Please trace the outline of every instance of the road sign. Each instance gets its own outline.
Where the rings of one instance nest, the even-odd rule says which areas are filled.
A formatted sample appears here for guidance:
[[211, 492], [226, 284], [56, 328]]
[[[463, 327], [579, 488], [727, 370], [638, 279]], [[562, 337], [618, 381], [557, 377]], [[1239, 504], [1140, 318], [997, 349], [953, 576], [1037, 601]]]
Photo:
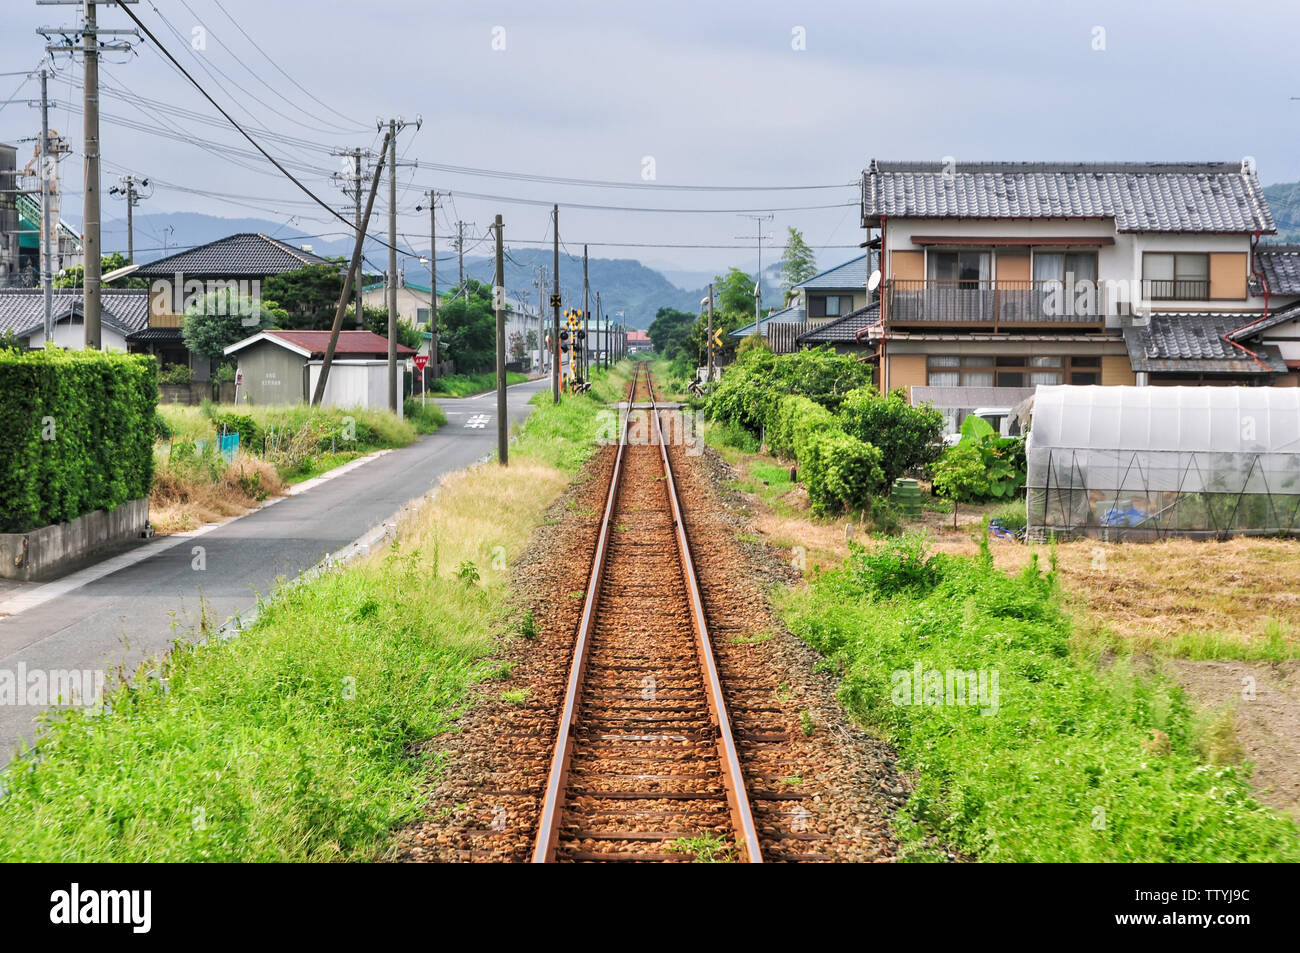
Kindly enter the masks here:
[[557, 308], [561, 306], [561, 295], [557, 294], [552, 294], [550, 297], [550, 306], [553, 308]]
[[715, 331], [714, 338], [714, 345], [719, 348], [723, 347], [723, 343], [721, 338], [722, 330], [723, 329], [719, 328]]
[[413, 358], [414, 365], [418, 370], [423, 371], [428, 364], [429, 358], [427, 355], [418, 355]]

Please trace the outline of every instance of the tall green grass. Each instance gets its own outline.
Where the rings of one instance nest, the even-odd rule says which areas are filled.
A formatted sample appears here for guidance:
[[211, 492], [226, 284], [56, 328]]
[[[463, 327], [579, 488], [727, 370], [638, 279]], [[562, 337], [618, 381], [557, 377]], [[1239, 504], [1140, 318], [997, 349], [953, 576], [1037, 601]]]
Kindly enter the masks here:
[[[495, 371], [475, 374], [464, 374], [446, 375], [433, 382], [428, 393], [429, 397], [464, 397], [495, 389], [496, 385], [496, 376]], [[507, 372], [507, 386], [529, 380], [528, 375], [516, 372]]]
[[[985, 557], [930, 556], [912, 537], [870, 551], [856, 546], [844, 566], [783, 597], [783, 616], [790, 629], [840, 665], [843, 675], [841, 695], [854, 716], [888, 738], [900, 752], [900, 769], [919, 775], [900, 832], [919, 857], [929, 832], [966, 854], [992, 861], [1271, 861], [1300, 859], [1296, 824], [1257, 803], [1242, 768], [1202, 763], [1192, 716], [1180, 688], [1164, 678], [1135, 674], [1124, 659], [1107, 669], [1070, 651], [1070, 621], [1060, 609], [1054, 579], [1033, 563], [1018, 577], [1005, 576]], [[922, 670], [998, 673], [996, 711], [972, 705], [899, 703], [919, 700], [897, 690], [919, 662]]]

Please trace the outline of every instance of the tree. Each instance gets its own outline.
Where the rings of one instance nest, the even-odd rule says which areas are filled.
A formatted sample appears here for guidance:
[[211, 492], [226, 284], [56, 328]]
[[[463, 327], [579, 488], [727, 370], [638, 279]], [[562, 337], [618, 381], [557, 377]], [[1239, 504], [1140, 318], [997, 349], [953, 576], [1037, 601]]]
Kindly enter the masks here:
[[513, 361], [520, 362], [523, 360], [525, 353], [525, 338], [522, 332], [514, 331], [509, 337], [507, 352]]
[[948, 449], [932, 467], [933, 478], [932, 489], [936, 494], [953, 502], [953, 527], [957, 529], [957, 513], [959, 500], [977, 500], [987, 487], [985, 464], [979, 449], [972, 443], [960, 443]]
[[[495, 365], [495, 319], [489, 294], [471, 292], [468, 300], [462, 297], [439, 305], [439, 346], [455, 364], [458, 372], [467, 373], [488, 370]], [[466, 284], [478, 285], [477, 281]]]
[[847, 394], [840, 410], [843, 428], [849, 434], [874, 445], [883, 452], [882, 465], [888, 486], [909, 469], [925, 465], [936, 459], [943, 446], [940, 442], [944, 423], [942, 414], [928, 405], [912, 407], [899, 389], [883, 396], [874, 388], [860, 388]]
[[[721, 330], [722, 348], [714, 350], [715, 358], [725, 363], [728, 355], [733, 353], [737, 342], [729, 337], [731, 332], [754, 321], [754, 305], [753, 280], [749, 274], [732, 266], [725, 275], [714, 277], [714, 331]], [[697, 320], [689, 340], [687, 356], [699, 361], [705, 353], [708, 330], [708, 314], [701, 314]]]
[[311, 265], [268, 278], [262, 284], [262, 295], [275, 301], [287, 312], [284, 328], [330, 330], [342, 291], [343, 277], [340, 271], [341, 263]]
[[[388, 335], [388, 312], [386, 308], [363, 306], [363, 328], [386, 339]], [[422, 331], [407, 321], [399, 317], [397, 324], [398, 336], [398, 344], [417, 349], [422, 342]], [[355, 309], [349, 309], [345, 318], [345, 325], [350, 325], [354, 319]]]
[[794, 287], [817, 274], [817, 269], [814, 252], [807, 244], [801, 232], [791, 225], [788, 230], [788, 237], [783, 256], [781, 271], [781, 286], [788, 302]]
[[273, 301], [242, 296], [234, 288], [210, 293], [186, 308], [182, 337], [186, 347], [195, 354], [210, 358], [221, 357], [226, 347], [261, 331], [275, 327], [288, 315]]
[[660, 307], [647, 330], [655, 351], [670, 361], [687, 353], [691, 334], [697, 319], [696, 315], [669, 307]]
[[[84, 266], [78, 265], [67, 269], [59, 275], [53, 278], [52, 286], [56, 288], [80, 288], [84, 286]], [[101, 273], [105, 274], [128, 265], [127, 259], [120, 253], [116, 252], [109, 255], [101, 256]], [[105, 285], [106, 287], [121, 288], [149, 288], [149, 280], [142, 278], [128, 277], [118, 279]]]

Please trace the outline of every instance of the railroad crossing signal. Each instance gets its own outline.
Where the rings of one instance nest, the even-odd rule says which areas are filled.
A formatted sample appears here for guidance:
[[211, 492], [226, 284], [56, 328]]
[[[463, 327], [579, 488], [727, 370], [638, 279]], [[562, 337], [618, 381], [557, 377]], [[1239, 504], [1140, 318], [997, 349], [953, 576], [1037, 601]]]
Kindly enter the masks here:
[[557, 308], [561, 306], [561, 294], [552, 294], [550, 297], [550, 306], [553, 308]]

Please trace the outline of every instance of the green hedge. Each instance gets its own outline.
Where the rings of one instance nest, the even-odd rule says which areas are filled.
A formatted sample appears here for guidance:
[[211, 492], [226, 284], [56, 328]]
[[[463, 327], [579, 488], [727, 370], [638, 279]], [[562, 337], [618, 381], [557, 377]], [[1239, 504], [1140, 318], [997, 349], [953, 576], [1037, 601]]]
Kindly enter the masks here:
[[769, 449], [774, 454], [796, 460], [808, 489], [810, 502], [815, 513], [826, 514], [869, 508], [873, 496], [883, 491], [887, 484], [882, 467], [882, 453], [878, 448], [844, 432], [834, 414], [808, 398], [788, 395], [780, 400], [768, 418], [767, 437]]
[[0, 351], [0, 501], [0, 532], [25, 532], [36, 527], [68, 521], [97, 509], [112, 509], [132, 499], [148, 496], [152, 478], [157, 395], [157, 361], [148, 356], [48, 349], [34, 352]]

